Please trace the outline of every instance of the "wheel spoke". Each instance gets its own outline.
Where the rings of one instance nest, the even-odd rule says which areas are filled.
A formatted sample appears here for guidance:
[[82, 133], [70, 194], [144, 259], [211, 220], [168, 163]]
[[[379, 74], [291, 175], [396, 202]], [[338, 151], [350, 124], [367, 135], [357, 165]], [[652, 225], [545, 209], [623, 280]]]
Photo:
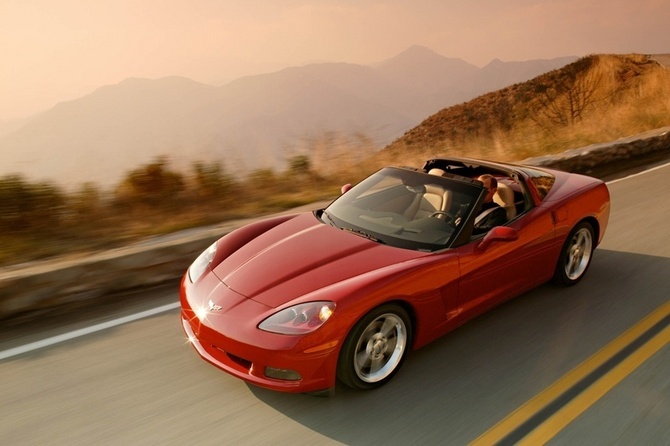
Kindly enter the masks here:
[[387, 340], [387, 351], [390, 355], [394, 351], [399, 342], [400, 337], [399, 339], [398, 335], [393, 337]]
[[394, 336], [395, 336], [396, 322], [392, 319], [387, 317], [384, 321], [382, 326], [379, 331], [384, 337], [388, 338]]
[[571, 252], [568, 258], [568, 261], [566, 269], [568, 276], [573, 276], [578, 265], [578, 260], [575, 251]]
[[357, 352], [355, 360], [356, 360], [356, 364], [362, 369], [367, 367], [370, 365], [371, 359], [370, 355], [367, 353], [366, 349], [362, 349], [358, 352]]
[[369, 374], [371, 375], [375, 375], [377, 373], [385, 366], [386, 362], [386, 357], [384, 356], [380, 356], [380, 357], [371, 359], [370, 368]]
[[570, 255], [572, 256], [569, 256], [568, 262], [566, 270], [567, 270], [568, 276], [572, 276], [574, 274], [577, 264], [578, 266], [578, 261], [574, 255]]

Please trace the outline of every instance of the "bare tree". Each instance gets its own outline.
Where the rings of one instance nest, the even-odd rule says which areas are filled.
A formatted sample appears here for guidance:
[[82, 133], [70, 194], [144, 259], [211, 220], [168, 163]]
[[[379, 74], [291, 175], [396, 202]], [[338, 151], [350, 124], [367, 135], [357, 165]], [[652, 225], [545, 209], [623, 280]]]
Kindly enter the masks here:
[[602, 75], [595, 70], [590, 69], [592, 65], [592, 60], [587, 64], [577, 61], [571, 69], [562, 71], [560, 77], [553, 77], [549, 83], [540, 83], [535, 86], [535, 104], [532, 108], [530, 116], [538, 125], [547, 128], [558, 126], [571, 126], [581, 121], [585, 113], [599, 101], [598, 93], [602, 80]]

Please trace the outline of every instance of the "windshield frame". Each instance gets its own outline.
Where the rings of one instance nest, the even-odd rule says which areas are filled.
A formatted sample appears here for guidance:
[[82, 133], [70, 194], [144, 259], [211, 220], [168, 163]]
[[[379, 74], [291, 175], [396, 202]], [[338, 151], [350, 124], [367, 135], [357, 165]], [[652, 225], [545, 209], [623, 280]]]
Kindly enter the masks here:
[[[456, 175], [436, 176], [417, 169], [394, 167], [384, 167], [353, 187], [334, 201], [325, 209], [315, 213], [322, 222], [376, 242], [400, 248], [426, 252], [433, 252], [453, 247], [473, 217], [485, 194], [485, 190], [480, 181]], [[457, 210], [461, 209], [459, 224], [454, 219], [449, 222], [449, 217], [439, 219], [434, 217], [410, 218], [401, 211], [403, 204], [417, 199], [422, 200], [417, 196], [425, 193], [426, 186], [442, 188], [454, 198], [448, 211], [454, 218]]]

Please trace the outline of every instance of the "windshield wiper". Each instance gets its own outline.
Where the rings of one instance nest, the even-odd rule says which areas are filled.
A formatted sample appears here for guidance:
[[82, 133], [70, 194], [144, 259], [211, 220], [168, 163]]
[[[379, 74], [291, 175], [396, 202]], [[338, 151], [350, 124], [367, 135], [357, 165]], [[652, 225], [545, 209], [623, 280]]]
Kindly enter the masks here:
[[327, 211], [323, 210], [321, 215], [323, 215], [321, 216], [326, 218], [321, 220], [324, 220], [327, 219], [329, 224], [334, 227], [338, 227], [334, 220], [333, 219]]
[[352, 228], [341, 228], [345, 231], [350, 232], [367, 239], [381, 244], [385, 244], [385, 242], [375, 237], [374, 236], [363, 231]]

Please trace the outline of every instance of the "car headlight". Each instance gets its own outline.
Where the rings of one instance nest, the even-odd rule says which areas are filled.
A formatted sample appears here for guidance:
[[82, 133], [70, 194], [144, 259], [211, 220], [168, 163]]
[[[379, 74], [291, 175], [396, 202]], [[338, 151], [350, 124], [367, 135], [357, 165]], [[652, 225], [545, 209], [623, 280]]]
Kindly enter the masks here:
[[332, 315], [336, 306], [334, 302], [321, 301], [300, 304], [284, 309], [269, 317], [259, 324], [258, 328], [265, 331], [281, 334], [292, 335], [299, 335], [309, 333], [321, 327]]
[[210, 264], [213, 259], [216, 252], [217, 243], [215, 242], [199, 255], [196, 259], [191, 265], [188, 270], [188, 274], [191, 282], [196, 282], [202, 275]]

